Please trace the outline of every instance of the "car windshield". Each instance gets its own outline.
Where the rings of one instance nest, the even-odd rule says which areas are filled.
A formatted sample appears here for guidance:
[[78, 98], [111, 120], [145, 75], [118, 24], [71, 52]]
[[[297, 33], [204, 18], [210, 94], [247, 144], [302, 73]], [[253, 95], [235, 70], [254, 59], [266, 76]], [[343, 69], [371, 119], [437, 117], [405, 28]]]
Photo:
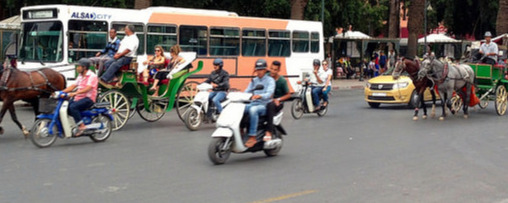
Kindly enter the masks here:
[[22, 31], [21, 44], [19, 52], [20, 60], [23, 61], [55, 62], [62, 60], [63, 38], [62, 23], [58, 21], [52, 21], [48, 22], [31, 22], [23, 23], [22, 27]]
[[[381, 74], [384, 75], [391, 76], [395, 68], [393, 67], [389, 68], [388, 69], [388, 70]], [[408, 76], [408, 73], [405, 71], [404, 70], [401, 74], [401, 75], [406, 76]]]

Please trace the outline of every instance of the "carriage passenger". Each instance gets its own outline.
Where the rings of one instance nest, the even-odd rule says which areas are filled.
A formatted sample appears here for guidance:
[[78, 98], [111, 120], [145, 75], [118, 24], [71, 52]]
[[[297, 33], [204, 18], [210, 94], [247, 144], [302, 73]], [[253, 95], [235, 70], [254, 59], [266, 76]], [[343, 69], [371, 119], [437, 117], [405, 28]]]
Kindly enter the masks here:
[[170, 51], [171, 58], [169, 63], [167, 67], [163, 69], [161, 69], [155, 74], [154, 79], [154, 83], [150, 90], [154, 91], [153, 97], [158, 97], [159, 82], [162, 80], [167, 79], [171, 79], [167, 77], [170, 76], [170, 73], [173, 73], [175, 69], [178, 69], [182, 67], [178, 67], [186, 61], [178, 54], [182, 51], [179, 45], [175, 45], [171, 47], [169, 53]]
[[497, 61], [498, 53], [498, 47], [496, 43], [492, 42], [491, 41], [492, 36], [491, 32], [487, 31], [484, 36], [485, 38], [485, 43], [484, 43], [481, 45], [479, 53], [483, 55], [485, 57], [482, 57], [482, 62], [485, 63], [493, 65], [495, 65]]
[[125, 32], [126, 36], [122, 40], [119, 47], [117, 52], [112, 59], [106, 61], [104, 65], [105, 69], [104, 74], [100, 78], [100, 83], [107, 86], [107, 83], [116, 82], [115, 75], [122, 66], [130, 64], [133, 58], [136, 57], [136, 53], [139, 45], [139, 40], [135, 34], [133, 25], [130, 24], [125, 26]]
[[109, 34], [109, 38], [110, 40], [102, 51], [97, 52], [95, 57], [90, 58], [92, 64], [96, 67], [97, 73], [97, 75], [102, 75], [100, 74], [104, 71], [103, 67], [105, 62], [113, 58], [116, 53], [117, 52], [120, 45], [120, 39], [117, 38], [117, 33], [115, 29], [110, 29]]
[[[208, 77], [204, 82], [207, 83], [211, 83], [213, 87], [213, 92], [210, 93], [209, 97], [210, 103], [214, 104], [217, 110], [216, 114], [220, 114], [222, 111], [221, 101], [225, 99], [226, 97], [226, 93], [230, 87], [229, 82], [229, 75], [227, 71], [223, 70], [223, 60], [219, 58], [218, 58], [213, 61], [213, 67], [214, 69]], [[209, 115], [210, 117], [213, 112], [209, 111], [207, 111]]]
[[165, 60], [164, 51], [162, 47], [163, 46], [158, 45], [156, 46], [155, 47], [155, 55], [148, 60], [144, 61], [142, 65], [148, 65], [146, 69], [142, 71], [144, 72], [142, 73], [143, 77], [143, 81], [144, 83], [148, 83], [148, 81], [149, 75], [153, 75], [154, 74], [160, 69], [164, 68]]
[[76, 67], [76, 72], [79, 74], [76, 83], [64, 89], [63, 92], [69, 93], [68, 96], [74, 98], [69, 102], [68, 112], [74, 119], [78, 127], [78, 131], [74, 136], [80, 136], [86, 128], [81, 116], [81, 112], [89, 108], [93, 105], [96, 100], [97, 95], [98, 79], [96, 74], [89, 70], [89, 66], [91, 65], [91, 60], [83, 58], [78, 61], [78, 65]]

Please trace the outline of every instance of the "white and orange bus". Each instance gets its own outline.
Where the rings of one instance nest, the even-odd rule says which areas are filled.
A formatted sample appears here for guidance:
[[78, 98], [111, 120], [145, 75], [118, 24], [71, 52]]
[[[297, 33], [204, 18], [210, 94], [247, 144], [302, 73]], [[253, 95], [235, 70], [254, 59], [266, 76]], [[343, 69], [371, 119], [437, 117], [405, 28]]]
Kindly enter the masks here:
[[[254, 62], [260, 58], [266, 59], [269, 64], [275, 60], [282, 62], [281, 73], [289, 78], [291, 88], [295, 87], [296, 81], [300, 79], [303, 72], [310, 72], [312, 68], [312, 59], [324, 59], [322, 24], [318, 22], [250, 17], [242, 17], [233, 12], [210, 10], [177, 8], [171, 7], [152, 7], [140, 10], [64, 5], [43, 5], [39, 6], [22, 7], [21, 12], [21, 35], [18, 65], [20, 69], [28, 70], [43, 67], [51, 67], [61, 72], [68, 78], [74, 78], [74, 67], [73, 63], [82, 57], [92, 57], [99, 51], [103, 49], [108, 39], [108, 31], [111, 27], [116, 29], [120, 40], [124, 35], [123, 29], [127, 23], [135, 26], [135, 31], [140, 43], [137, 52], [137, 62], [144, 61], [149, 56], [154, 54], [154, 46], [161, 45], [167, 51], [170, 47], [177, 44], [186, 52], [195, 52], [198, 60], [204, 61], [204, 69], [199, 74], [204, 77], [212, 71], [212, 61], [215, 57], [224, 59], [224, 69], [230, 73], [232, 88], [243, 89], [252, 75]], [[139, 63], [141, 71], [144, 67]]]

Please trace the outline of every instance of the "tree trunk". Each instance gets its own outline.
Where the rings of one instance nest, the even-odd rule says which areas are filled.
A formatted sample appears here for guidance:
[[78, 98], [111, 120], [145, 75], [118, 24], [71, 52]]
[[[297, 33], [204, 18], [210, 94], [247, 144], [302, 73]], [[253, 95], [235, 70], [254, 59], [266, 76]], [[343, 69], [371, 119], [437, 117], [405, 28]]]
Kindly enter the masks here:
[[407, 56], [412, 57], [418, 56], [417, 55], [417, 50], [418, 46], [417, 42], [418, 38], [418, 35], [422, 33], [424, 22], [424, 8], [425, 0], [412, 0], [409, 7], [408, 26], [409, 35], [408, 38], [408, 47]]
[[152, 4], [152, 0], [135, 0], [134, 9], [142, 9], [150, 7]]
[[291, 0], [291, 19], [303, 20], [304, 18], [304, 14], [305, 8], [309, 0]]
[[497, 15], [496, 30], [496, 34], [499, 35], [506, 33], [508, 33], [508, 15], [506, 14], [508, 11], [508, 0], [499, 0], [499, 9]]
[[400, 24], [399, 25], [400, 15], [400, 4], [399, 0], [390, 0], [390, 13], [389, 18], [388, 37], [391, 38], [396, 38], [398, 37]]

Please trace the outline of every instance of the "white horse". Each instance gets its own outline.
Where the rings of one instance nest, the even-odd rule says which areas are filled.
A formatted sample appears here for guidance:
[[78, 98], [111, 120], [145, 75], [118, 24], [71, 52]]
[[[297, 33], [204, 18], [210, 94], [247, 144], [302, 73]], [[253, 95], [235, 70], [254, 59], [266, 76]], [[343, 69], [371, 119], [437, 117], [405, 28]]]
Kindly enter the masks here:
[[[445, 105], [449, 108], [452, 114], [456, 113], [451, 107], [451, 99], [453, 92], [462, 93], [464, 96], [463, 108], [464, 114], [464, 118], [468, 118], [468, 107], [470, 102], [472, 85], [474, 84], [474, 72], [470, 65], [445, 63], [438, 60], [431, 56], [425, 59], [422, 63], [422, 67], [419, 73], [419, 77], [427, 77], [434, 82], [438, 87], [438, 91], [443, 105], [442, 110], [443, 108], [442, 116], [438, 119], [443, 120], [446, 116]], [[466, 86], [466, 91], [461, 90]]]

